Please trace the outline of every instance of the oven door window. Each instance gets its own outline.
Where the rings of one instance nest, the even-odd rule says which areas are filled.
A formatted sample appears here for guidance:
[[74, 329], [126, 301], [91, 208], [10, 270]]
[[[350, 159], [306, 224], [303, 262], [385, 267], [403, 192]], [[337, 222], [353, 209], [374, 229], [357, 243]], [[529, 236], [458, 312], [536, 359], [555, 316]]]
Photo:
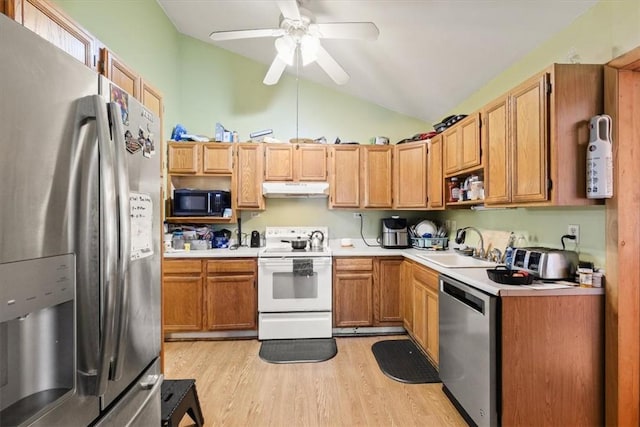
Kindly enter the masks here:
[[317, 298], [318, 294], [318, 275], [311, 273], [311, 275], [304, 275], [293, 272], [277, 272], [273, 274], [273, 283], [272, 298], [276, 300], [285, 299], [302, 299]]

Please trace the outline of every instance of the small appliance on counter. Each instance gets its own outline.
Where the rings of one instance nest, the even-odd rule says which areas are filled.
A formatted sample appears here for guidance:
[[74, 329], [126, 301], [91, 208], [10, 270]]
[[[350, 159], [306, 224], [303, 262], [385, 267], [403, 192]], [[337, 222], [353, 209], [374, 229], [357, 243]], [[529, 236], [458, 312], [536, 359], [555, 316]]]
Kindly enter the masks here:
[[250, 243], [250, 247], [253, 248], [258, 248], [260, 247], [261, 239], [260, 234], [258, 231], [254, 230], [251, 232]]
[[513, 262], [512, 269], [525, 271], [542, 280], [574, 280], [575, 275], [578, 264], [578, 254], [574, 251], [565, 250], [540, 247], [531, 247], [527, 248], [515, 248], [513, 255]]
[[408, 233], [407, 220], [393, 215], [391, 218], [383, 218], [381, 221], [381, 248], [406, 248], [410, 247]]

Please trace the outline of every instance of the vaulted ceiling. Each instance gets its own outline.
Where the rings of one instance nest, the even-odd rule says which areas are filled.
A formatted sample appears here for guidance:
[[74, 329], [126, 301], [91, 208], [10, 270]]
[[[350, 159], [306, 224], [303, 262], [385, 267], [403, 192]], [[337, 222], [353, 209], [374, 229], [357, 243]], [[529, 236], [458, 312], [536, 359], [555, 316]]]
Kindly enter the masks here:
[[[409, 116], [435, 123], [447, 112], [536, 47], [572, 22], [595, 4], [598, 0], [303, 0], [301, 5], [312, 12], [317, 23], [370, 21], [376, 24], [381, 33], [376, 41], [322, 39], [322, 45], [342, 66], [351, 77], [346, 84], [338, 86], [314, 63], [300, 70], [300, 77], [319, 83]], [[273, 37], [213, 42], [208, 36], [214, 31], [279, 27], [280, 10], [274, 0], [157, 0], [179, 32], [268, 65], [276, 54]], [[286, 72], [295, 73], [295, 67], [289, 67]]]

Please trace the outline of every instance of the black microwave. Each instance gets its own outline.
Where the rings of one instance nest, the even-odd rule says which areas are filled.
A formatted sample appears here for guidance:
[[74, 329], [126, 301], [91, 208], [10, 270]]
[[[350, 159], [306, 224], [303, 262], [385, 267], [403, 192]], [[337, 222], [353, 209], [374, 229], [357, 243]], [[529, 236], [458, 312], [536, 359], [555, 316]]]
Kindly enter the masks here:
[[222, 217], [225, 209], [231, 208], [231, 196], [229, 191], [215, 190], [178, 189], [174, 190], [173, 205], [173, 216], [207, 216]]

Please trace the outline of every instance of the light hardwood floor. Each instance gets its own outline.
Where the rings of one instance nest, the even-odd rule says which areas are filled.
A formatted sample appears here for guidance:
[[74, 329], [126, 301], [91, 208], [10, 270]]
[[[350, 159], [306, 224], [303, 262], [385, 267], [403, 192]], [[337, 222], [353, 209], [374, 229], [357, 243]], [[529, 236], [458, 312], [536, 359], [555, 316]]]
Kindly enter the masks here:
[[[206, 426], [466, 426], [466, 424], [442, 391], [441, 384], [404, 384], [390, 379], [380, 371], [371, 350], [371, 344], [384, 339], [406, 339], [405, 335], [390, 337], [359, 337], [337, 338], [338, 354], [331, 360], [319, 363], [271, 364], [259, 359], [260, 342], [256, 340], [171, 342], [165, 343], [165, 377], [169, 379], [194, 378]], [[179, 426], [194, 425], [186, 415]]]

